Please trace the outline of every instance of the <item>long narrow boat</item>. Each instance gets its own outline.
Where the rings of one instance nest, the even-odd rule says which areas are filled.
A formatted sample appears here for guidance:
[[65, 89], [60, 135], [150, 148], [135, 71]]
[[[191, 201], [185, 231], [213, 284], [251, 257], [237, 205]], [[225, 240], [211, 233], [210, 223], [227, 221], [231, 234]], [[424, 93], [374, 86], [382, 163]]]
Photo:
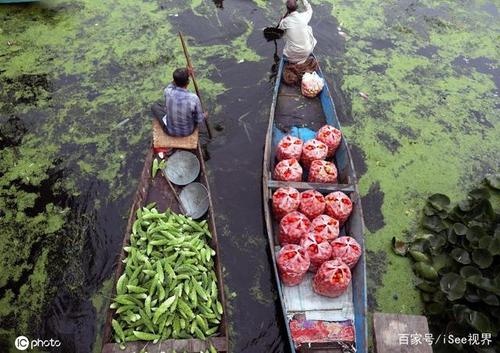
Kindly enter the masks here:
[[[209, 210], [203, 218], [207, 221], [212, 237], [210, 247], [215, 250], [214, 267], [218, 281], [218, 296], [224, 310], [220, 323], [218, 334], [205, 340], [193, 338], [187, 339], [171, 339], [160, 341], [154, 344], [150, 342], [142, 341], [128, 342], [124, 350], [120, 349], [119, 344], [112, 342], [112, 320], [115, 313], [113, 309], [108, 310], [107, 318], [104, 327], [102, 353], [138, 353], [144, 348], [149, 353], [190, 352], [205, 352], [212, 346], [219, 352], [228, 352], [228, 329], [225, 298], [219, 248], [217, 238], [212, 199], [201, 148], [198, 144], [197, 149], [189, 151], [195, 153], [200, 163], [200, 174], [196, 181], [204, 185], [208, 192]], [[153, 148], [150, 148], [146, 156], [138, 187], [131, 207], [127, 226], [125, 231], [122, 251], [120, 255], [116, 270], [112, 298], [116, 292], [116, 284], [118, 279], [124, 271], [124, 261], [127, 253], [123, 250], [129, 243], [133, 224], [136, 218], [136, 210], [155, 201], [159, 213], [168, 209], [180, 215], [180, 208], [175, 196], [171, 190], [164, 174], [159, 172], [152, 179], [151, 168], [154, 155]], [[179, 194], [181, 188], [174, 186]]]
[[[348, 195], [353, 204], [353, 212], [340, 231], [340, 235], [349, 235], [355, 238], [364, 250], [363, 231], [364, 227], [363, 216], [355, 171], [348, 146], [344, 137], [332, 160], [338, 169], [338, 184], [278, 181], [273, 179], [273, 172], [276, 162], [275, 156], [277, 144], [283, 136], [288, 134], [306, 140], [314, 137], [317, 130], [326, 124], [340, 128], [335, 108], [327, 83], [318, 97], [310, 99], [302, 96], [300, 88], [281, 84], [285, 61], [282, 57], [279, 67], [274, 91], [269, 124], [265, 144], [263, 167], [263, 200], [267, 234], [274, 267], [273, 267], [290, 345], [292, 352], [353, 352], [364, 353], [368, 352], [367, 334], [367, 323], [366, 272], [364, 251], [352, 272], [352, 280], [346, 294], [338, 298], [323, 297], [313, 292], [311, 288], [312, 274], [308, 274], [300, 285], [293, 287], [284, 286], [280, 278], [276, 261], [277, 253], [280, 248], [278, 239], [279, 223], [273, 218], [271, 208], [273, 191], [281, 187], [292, 187], [300, 191], [315, 189], [324, 195], [336, 191], [341, 191]], [[337, 333], [347, 326], [354, 331], [349, 341], [339, 339]], [[297, 320], [294, 321], [295, 334], [291, 325], [293, 318], [300, 318], [300, 340], [297, 344]], [[324, 77], [319, 66], [317, 72], [319, 76]]]

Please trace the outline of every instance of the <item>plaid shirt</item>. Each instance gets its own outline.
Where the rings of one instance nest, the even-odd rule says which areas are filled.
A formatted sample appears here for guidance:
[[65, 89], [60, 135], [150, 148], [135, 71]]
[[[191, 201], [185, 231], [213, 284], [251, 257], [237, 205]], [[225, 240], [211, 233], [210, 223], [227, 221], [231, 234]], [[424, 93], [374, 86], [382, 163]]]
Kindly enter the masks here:
[[201, 123], [204, 118], [199, 98], [194, 94], [183, 88], [179, 87], [172, 83], [170, 83], [164, 90], [166, 114], [162, 119], [166, 126], [169, 135], [174, 136], [188, 136], [193, 132], [196, 123]]

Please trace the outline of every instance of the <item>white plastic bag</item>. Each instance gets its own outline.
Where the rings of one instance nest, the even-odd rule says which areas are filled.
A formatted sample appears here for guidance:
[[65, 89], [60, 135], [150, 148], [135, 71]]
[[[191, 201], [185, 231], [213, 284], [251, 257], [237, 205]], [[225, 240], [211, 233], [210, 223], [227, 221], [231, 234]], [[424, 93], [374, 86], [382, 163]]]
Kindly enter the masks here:
[[324, 84], [324, 80], [315, 72], [310, 73], [306, 72], [303, 76], [302, 80], [301, 87], [302, 94], [306, 97], [312, 98], [317, 96], [323, 88]]

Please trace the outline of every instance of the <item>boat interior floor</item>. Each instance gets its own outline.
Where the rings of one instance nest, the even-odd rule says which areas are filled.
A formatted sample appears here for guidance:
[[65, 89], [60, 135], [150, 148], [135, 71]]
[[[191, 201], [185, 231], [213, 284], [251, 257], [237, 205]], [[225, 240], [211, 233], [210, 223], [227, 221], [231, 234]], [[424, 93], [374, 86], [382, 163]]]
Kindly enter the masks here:
[[325, 117], [320, 98], [306, 98], [301, 94], [301, 90], [299, 86], [289, 86], [285, 84], [282, 84], [279, 90], [276, 109], [275, 120], [275, 126], [285, 133], [288, 133], [293, 126], [300, 127], [307, 127], [312, 130], [317, 131], [325, 124]]
[[[165, 176], [164, 176], [162, 171], [158, 171], [155, 177], [150, 183], [150, 185], [146, 199], [146, 205], [152, 202], [156, 202], [156, 206], [159, 211], [163, 212], [169, 209], [176, 213], [181, 213], [178, 203], [169, 186]], [[173, 185], [179, 195], [181, 191], [181, 188], [173, 184]]]

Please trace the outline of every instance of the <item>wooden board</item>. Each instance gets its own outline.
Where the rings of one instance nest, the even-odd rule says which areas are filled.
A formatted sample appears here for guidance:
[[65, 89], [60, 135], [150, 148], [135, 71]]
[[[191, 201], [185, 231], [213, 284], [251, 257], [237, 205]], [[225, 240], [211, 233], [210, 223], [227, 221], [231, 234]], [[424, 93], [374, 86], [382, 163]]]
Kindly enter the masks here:
[[[425, 335], [429, 333], [428, 323], [425, 316], [418, 315], [387, 314], [383, 313], [374, 313], [373, 318], [373, 323], [375, 344], [377, 353], [432, 353], [432, 346], [425, 341]], [[412, 338], [415, 340], [420, 340], [420, 344], [416, 341], [412, 342]]]

